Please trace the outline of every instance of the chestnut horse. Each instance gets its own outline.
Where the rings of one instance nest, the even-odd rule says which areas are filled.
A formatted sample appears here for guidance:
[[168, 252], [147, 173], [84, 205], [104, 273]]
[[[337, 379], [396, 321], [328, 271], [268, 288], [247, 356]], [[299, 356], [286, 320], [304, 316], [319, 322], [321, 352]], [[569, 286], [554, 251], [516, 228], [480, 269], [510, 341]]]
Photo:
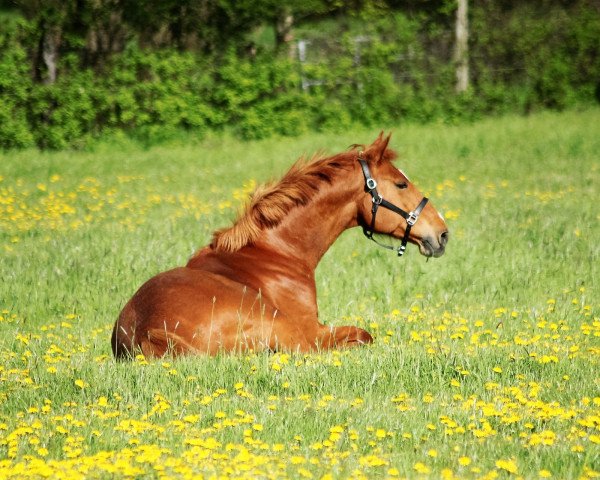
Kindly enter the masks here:
[[392, 162], [396, 155], [388, 146], [389, 138], [381, 133], [374, 143], [361, 151], [358, 144], [345, 153], [296, 163], [279, 182], [258, 189], [233, 226], [215, 232], [211, 244], [198, 251], [185, 266], [161, 273], [144, 283], [124, 307], [115, 325], [112, 336], [112, 349], [116, 358], [128, 358], [140, 352], [147, 357], [159, 357], [165, 354], [215, 354], [220, 351], [277, 350], [305, 352], [321, 349], [348, 347], [370, 343], [373, 339], [368, 332], [354, 326], [331, 327], [320, 324], [318, 317], [315, 278], [315, 269], [322, 256], [343, 231], [354, 226], [362, 226], [367, 237], [372, 238], [374, 231], [404, 240], [398, 252], [401, 256], [407, 241], [417, 245], [422, 255], [438, 257], [443, 254], [448, 237], [446, 224], [431, 204]]

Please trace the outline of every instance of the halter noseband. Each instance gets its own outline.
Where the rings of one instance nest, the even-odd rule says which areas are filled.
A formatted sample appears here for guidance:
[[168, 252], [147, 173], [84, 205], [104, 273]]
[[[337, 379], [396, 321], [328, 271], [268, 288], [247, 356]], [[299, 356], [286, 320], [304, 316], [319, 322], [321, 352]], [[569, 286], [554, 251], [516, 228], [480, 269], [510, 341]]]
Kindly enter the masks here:
[[[372, 215], [370, 227], [363, 226], [363, 232], [365, 236], [380, 246], [387, 249], [397, 251], [398, 257], [404, 254], [412, 227], [417, 221], [423, 209], [428, 202], [428, 198], [424, 197], [416, 208], [410, 212], [405, 211], [384, 199], [377, 191], [377, 182], [371, 176], [367, 161], [358, 158], [365, 178], [365, 188], [372, 198], [372, 207], [371, 211]], [[399, 247], [383, 244], [376, 240], [373, 236], [375, 232], [375, 222], [376, 216], [379, 206], [386, 208], [400, 215], [406, 220], [407, 224], [403, 238]]]

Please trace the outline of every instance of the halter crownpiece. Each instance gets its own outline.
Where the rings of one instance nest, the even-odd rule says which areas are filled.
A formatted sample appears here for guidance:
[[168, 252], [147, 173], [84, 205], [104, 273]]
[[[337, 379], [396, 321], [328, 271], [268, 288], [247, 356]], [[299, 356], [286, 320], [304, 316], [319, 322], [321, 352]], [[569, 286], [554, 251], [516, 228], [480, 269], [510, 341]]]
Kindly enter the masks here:
[[[397, 251], [398, 256], [403, 256], [410, 234], [413, 225], [415, 225], [423, 209], [428, 201], [428, 197], [423, 197], [421, 201], [413, 211], [407, 212], [384, 199], [377, 191], [377, 182], [371, 176], [367, 161], [360, 158], [359, 153], [359, 160], [365, 179], [365, 188], [372, 198], [372, 207], [371, 211], [372, 215], [370, 227], [363, 226], [363, 232], [365, 236], [380, 246], [387, 249]], [[375, 222], [376, 216], [379, 206], [384, 207], [400, 215], [406, 220], [407, 224], [400, 246], [396, 248], [390, 245], [383, 244], [376, 240], [373, 236], [375, 232]]]

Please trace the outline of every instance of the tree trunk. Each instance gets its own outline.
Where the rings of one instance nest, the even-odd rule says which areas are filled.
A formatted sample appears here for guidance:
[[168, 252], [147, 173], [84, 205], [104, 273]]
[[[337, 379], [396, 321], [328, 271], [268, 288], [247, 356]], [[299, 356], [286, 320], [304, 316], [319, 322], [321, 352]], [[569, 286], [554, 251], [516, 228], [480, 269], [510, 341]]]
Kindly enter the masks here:
[[47, 72], [47, 76], [45, 80], [45, 83], [50, 85], [55, 83], [57, 76], [57, 60], [58, 60], [56, 36], [50, 32], [46, 33], [43, 43], [43, 59], [46, 66]]
[[469, 86], [468, 42], [468, 0], [458, 0], [456, 16], [456, 40], [454, 56], [456, 67], [456, 92], [459, 93], [466, 91]]
[[275, 27], [276, 31], [276, 49], [279, 51], [287, 46], [289, 58], [295, 58], [295, 44], [293, 41], [293, 33], [292, 31], [294, 20], [293, 14], [289, 8], [284, 8], [280, 13], [277, 18]]
[[51, 85], [56, 82], [58, 69], [58, 49], [60, 42], [60, 31], [57, 27], [48, 26], [44, 20], [40, 20], [39, 29], [40, 33], [35, 61], [34, 62], [34, 77], [36, 81]]

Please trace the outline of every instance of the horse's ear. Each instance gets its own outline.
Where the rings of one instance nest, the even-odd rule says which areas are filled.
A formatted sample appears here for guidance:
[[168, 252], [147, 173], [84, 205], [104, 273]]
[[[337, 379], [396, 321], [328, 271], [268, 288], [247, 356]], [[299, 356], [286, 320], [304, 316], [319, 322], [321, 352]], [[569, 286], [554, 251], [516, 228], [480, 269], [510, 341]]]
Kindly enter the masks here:
[[389, 142], [391, 138], [391, 133], [388, 134], [387, 137], [383, 138], [383, 130], [381, 133], [382, 137], [380, 151], [379, 162], [389, 159], [387, 155], [388, 151], [387, 149]]
[[372, 162], [377, 163], [395, 158], [396, 154], [392, 151], [387, 149], [389, 142], [391, 138], [391, 133], [386, 137], [384, 137], [384, 133], [385, 132], [381, 131], [377, 138], [367, 149], [364, 153], [365, 158]]

